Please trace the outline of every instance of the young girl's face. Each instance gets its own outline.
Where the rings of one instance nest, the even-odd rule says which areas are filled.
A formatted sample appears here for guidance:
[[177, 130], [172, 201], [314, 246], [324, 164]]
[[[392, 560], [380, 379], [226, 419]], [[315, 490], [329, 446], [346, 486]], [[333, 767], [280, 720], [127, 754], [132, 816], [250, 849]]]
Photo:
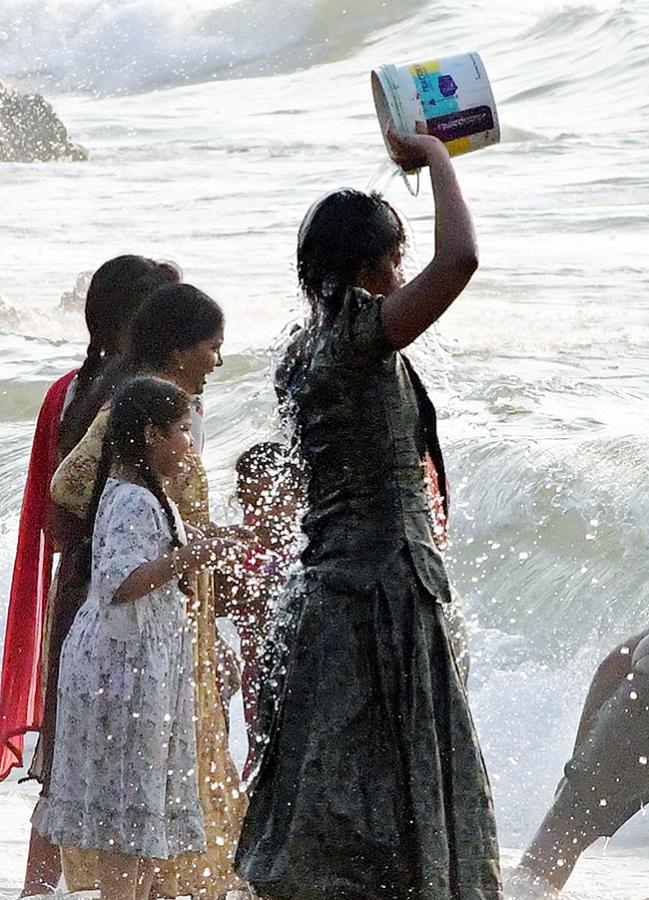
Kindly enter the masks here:
[[153, 470], [162, 478], [174, 478], [183, 466], [183, 462], [192, 442], [191, 433], [191, 415], [188, 411], [186, 416], [172, 424], [166, 429], [151, 428], [147, 436], [147, 441], [149, 448], [149, 462]]
[[219, 331], [212, 336], [178, 353], [177, 365], [178, 375], [178, 380], [184, 390], [191, 394], [202, 394], [205, 385], [206, 378], [216, 367], [220, 367], [223, 363], [221, 352], [224, 336], [223, 332]]

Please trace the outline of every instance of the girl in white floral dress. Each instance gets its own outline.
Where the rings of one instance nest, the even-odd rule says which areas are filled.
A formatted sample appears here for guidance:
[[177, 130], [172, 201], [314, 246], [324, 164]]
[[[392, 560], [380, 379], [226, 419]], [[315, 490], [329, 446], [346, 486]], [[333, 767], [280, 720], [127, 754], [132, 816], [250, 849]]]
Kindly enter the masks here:
[[200, 539], [187, 544], [182, 522], [161, 481], [176, 474], [190, 446], [191, 417], [188, 395], [174, 385], [154, 378], [134, 378], [114, 398], [90, 513], [94, 520], [92, 546], [79, 561], [80, 575], [90, 574], [90, 591], [63, 646], [59, 683], [56, 742], [49, 796], [40, 800], [33, 817], [35, 827], [57, 845], [98, 850], [102, 893], [104, 900], [134, 900], [148, 897], [156, 862], [189, 851], [204, 850], [205, 838], [198, 790], [193, 691], [193, 661], [182, 576], [214, 565], [225, 542]]

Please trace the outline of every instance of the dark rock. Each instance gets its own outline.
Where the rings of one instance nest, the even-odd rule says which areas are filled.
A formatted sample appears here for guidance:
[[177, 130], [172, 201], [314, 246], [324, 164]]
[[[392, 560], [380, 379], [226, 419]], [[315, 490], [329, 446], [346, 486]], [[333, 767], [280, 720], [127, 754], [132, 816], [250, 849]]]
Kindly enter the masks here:
[[28, 162], [58, 159], [84, 160], [88, 158], [88, 153], [83, 147], [70, 141], [65, 127], [53, 110], [52, 106], [39, 94], [20, 94], [0, 84], [0, 161], [13, 162]]

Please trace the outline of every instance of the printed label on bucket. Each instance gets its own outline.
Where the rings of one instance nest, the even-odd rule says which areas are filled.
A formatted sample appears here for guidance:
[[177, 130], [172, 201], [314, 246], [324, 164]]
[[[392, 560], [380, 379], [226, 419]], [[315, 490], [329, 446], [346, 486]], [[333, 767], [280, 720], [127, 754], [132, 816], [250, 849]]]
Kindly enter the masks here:
[[460, 107], [457, 97], [457, 84], [450, 74], [442, 74], [437, 60], [426, 63], [410, 66], [409, 71], [415, 83], [424, 114], [426, 119], [449, 114], [458, 111]]
[[429, 132], [445, 142], [451, 155], [458, 155], [470, 151], [487, 139], [486, 133], [492, 131], [497, 127], [493, 110], [484, 101], [484, 79], [476, 58], [472, 53], [464, 56], [413, 64], [407, 68], [413, 81]]
[[487, 105], [470, 109], [464, 110], [426, 120], [429, 133], [446, 142], [469, 136], [476, 133], [493, 129], [494, 123], [492, 111]]

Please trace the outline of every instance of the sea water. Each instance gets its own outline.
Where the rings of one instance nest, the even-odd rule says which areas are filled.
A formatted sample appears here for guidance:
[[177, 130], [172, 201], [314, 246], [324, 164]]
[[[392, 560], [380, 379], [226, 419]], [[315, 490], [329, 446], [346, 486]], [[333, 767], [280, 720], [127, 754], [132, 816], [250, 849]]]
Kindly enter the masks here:
[[[370, 91], [369, 71], [378, 64], [479, 49], [489, 71], [502, 122], [503, 144], [458, 160], [456, 169], [475, 217], [482, 265], [466, 292], [413, 354], [436, 400], [452, 488], [450, 572], [467, 608], [472, 640], [471, 699], [493, 785], [504, 861], [510, 868], [544, 814], [570, 751], [581, 705], [595, 664], [616, 642], [646, 626], [649, 589], [649, 411], [648, 187], [649, 7], [645, 0], [562, 0], [421, 2], [417, 0], [185, 0], [51, 0], [4, 0], [0, 12], [0, 79], [16, 88], [42, 90], [91, 157], [88, 162], [3, 165], [0, 171], [0, 442], [0, 611], [6, 607], [19, 507], [35, 415], [47, 385], [83, 357], [85, 336], [79, 303], [60, 303], [79, 278], [116, 253], [131, 252], [178, 261], [188, 279], [219, 299], [227, 312], [225, 363], [207, 387], [207, 462], [215, 519], [232, 519], [233, 462], [242, 449], [277, 432], [266, 351], [286, 322], [301, 315], [294, 268], [295, 232], [311, 201], [339, 185], [365, 188], [385, 158]], [[579, 863], [565, 896], [582, 900], [645, 900], [649, 895], [648, 820], [640, 813], [603, 849], [601, 842]], [[0, 898], [13, 897], [21, 883], [34, 790], [16, 783], [16, 774], [0, 787]], [[434, 232], [430, 188], [424, 175], [419, 197], [412, 198], [398, 178], [380, 182], [388, 197], [408, 218], [422, 264], [433, 254]], [[532, 891], [518, 880], [511, 892]]]

